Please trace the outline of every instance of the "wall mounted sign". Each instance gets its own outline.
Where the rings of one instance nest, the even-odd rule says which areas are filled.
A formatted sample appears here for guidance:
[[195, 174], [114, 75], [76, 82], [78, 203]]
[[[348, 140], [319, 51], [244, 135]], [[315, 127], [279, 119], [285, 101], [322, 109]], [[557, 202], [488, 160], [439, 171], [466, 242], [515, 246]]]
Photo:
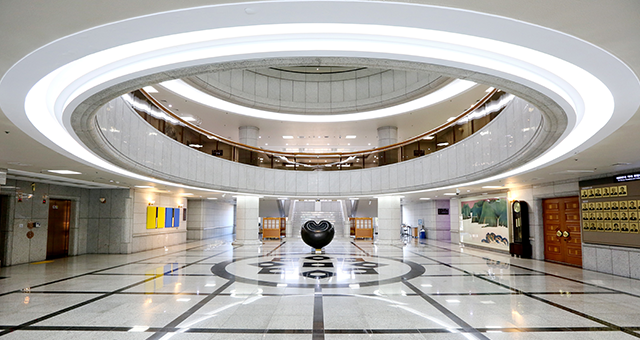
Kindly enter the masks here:
[[449, 215], [449, 209], [445, 208], [438, 208], [438, 215]]
[[629, 175], [624, 175], [616, 176], [615, 179], [616, 182], [624, 182], [629, 181], [640, 180], [640, 174], [631, 174]]

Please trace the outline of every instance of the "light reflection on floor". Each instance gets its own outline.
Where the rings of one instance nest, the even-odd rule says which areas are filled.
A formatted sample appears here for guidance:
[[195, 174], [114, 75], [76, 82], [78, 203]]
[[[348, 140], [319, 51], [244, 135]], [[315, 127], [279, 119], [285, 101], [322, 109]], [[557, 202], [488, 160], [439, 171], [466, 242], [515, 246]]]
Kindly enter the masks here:
[[129, 255], [84, 255], [46, 263], [15, 266], [0, 271], [0, 337], [4, 339], [99, 339], [372, 339], [620, 339], [640, 337], [640, 281], [533, 260], [515, 259], [502, 254], [466, 248], [463, 253], [458, 245], [430, 240], [422, 245], [413, 239], [406, 247], [375, 245], [370, 241], [334, 240], [322, 254], [313, 254], [298, 238], [285, 242], [267, 241], [261, 246], [233, 247], [228, 237]]

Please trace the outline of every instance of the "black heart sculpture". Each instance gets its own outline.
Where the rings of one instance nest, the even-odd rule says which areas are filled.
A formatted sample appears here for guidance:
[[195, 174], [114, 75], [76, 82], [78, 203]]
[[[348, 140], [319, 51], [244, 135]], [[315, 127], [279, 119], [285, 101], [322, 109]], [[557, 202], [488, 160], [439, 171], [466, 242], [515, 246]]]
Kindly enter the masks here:
[[301, 236], [304, 242], [308, 245], [315, 249], [321, 249], [327, 245], [331, 242], [335, 234], [335, 230], [333, 226], [329, 221], [323, 220], [318, 223], [312, 220], [305, 222], [301, 229]]

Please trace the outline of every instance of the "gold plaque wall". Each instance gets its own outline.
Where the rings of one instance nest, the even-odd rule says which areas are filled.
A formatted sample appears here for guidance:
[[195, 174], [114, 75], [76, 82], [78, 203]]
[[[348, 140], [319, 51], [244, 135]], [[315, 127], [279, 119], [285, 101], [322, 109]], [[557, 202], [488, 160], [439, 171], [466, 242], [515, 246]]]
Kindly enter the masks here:
[[600, 180], [580, 182], [580, 197], [583, 241], [587, 243], [640, 247], [639, 219], [640, 215], [640, 181], [615, 183], [615, 178], [608, 180]]

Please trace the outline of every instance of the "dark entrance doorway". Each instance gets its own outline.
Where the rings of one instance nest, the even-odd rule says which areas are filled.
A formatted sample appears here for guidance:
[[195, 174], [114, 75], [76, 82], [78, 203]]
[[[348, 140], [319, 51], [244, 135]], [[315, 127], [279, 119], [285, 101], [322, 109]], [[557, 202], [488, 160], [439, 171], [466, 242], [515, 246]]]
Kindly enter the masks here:
[[55, 200], [51, 199], [49, 204], [48, 227], [47, 250], [47, 259], [59, 258], [68, 256], [69, 248], [69, 233], [70, 223], [71, 201], [67, 200]]

